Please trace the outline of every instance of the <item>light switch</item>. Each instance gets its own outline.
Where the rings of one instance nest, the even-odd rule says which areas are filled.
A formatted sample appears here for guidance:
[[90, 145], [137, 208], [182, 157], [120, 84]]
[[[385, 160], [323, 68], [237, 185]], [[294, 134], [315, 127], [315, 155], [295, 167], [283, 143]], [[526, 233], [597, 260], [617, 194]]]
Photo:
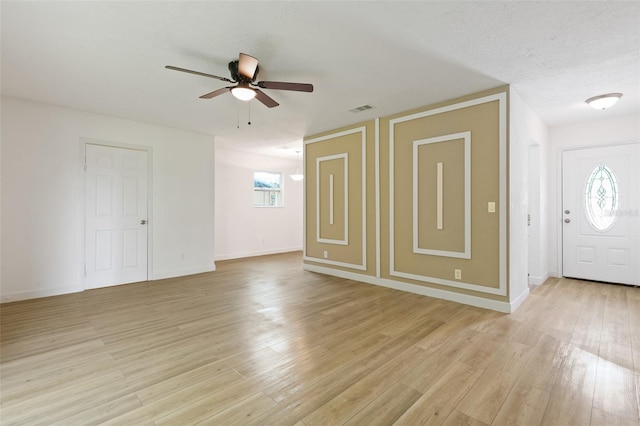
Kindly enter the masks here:
[[488, 202], [488, 212], [491, 213], [495, 213], [495, 202]]

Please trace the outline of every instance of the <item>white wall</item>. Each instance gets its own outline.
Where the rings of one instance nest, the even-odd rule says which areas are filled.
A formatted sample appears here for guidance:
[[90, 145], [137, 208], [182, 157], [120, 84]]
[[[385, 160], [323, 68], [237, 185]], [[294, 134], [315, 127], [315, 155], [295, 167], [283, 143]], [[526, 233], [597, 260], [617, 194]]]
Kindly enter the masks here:
[[84, 286], [81, 260], [84, 256], [82, 203], [84, 178], [81, 165], [81, 141], [85, 138], [120, 144], [151, 147], [153, 159], [151, 223], [153, 279], [214, 270], [214, 140], [212, 136], [55, 106], [41, 104], [3, 97], [1, 106], [2, 170], [1, 238], [2, 246], [0, 297], [3, 301], [82, 291]]
[[[640, 141], [640, 114], [634, 114], [609, 118], [577, 123], [569, 125], [552, 127], [549, 131], [550, 141], [549, 159], [548, 207], [549, 233], [550, 238], [548, 246], [550, 275], [555, 276], [561, 276], [561, 235], [562, 229], [560, 225], [562, 221], [561, 200], [561, 160], [563, 151], [579, 148], [614, 145], [624, 143]], [[594, 114], [599, 114], [594, 109]]]
[[[543, 249], [539, 240], [535, 241], [530, 250], [529, 239], [529, 228], [527, 224], [527, 215], [540, 216], [543, 207], [540, 202], [541, 197], [529, 197], [530, 190], [529, 169], [530, 164], [537, 164], [541, 172], [532, 171], [531, 175], [544, 175], [545, 163], [541, 161], [530, 161], [529, 154], [544, 152], [548, 144], [548, 134], [547, 127], [542, 121], [511, 87], [510, 94], [510, 108], [509, 183], [509, 268], [510, 300], [517, 303], [519, 298], [528, 294], [529, 273], [544, 275], [544, 267], [539, 260]], [[539, 220], [535, 222], [539, 235], [546, 235], [546, 222]], [[539, 270], [534, 272], [530, 270], [531, 264], [529, 260], [531, 256], [536, 261], [532, 262]], [[538, 148], [532, 150], [532, 145]]]
[[[298, 250], [302, 250], [303, 204], [303, 182], [294, 182], [288, 175], [296, 172], [296, 161], [229, 150], [216, 149], [215, 173], [216, 179], [216, 199], [215, 203], [216, 217], [215, 229], [216, 239], [216, 259], [229, 259]], [[265, 171], [284, 172], [284, 208], [253, 208], [253, 171]], [[302, 159], [300, 159], [300, 170], [302, 170]]]

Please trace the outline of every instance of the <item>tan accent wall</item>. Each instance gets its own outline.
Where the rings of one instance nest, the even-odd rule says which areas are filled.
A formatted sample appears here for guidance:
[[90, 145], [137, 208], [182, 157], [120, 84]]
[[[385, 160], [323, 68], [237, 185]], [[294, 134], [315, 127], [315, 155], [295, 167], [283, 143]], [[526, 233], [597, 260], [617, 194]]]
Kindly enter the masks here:
[[[375, 276], [385, 285], [391, 282], [402, 283], [499, 301], [508, 301], [508, 219], [507, 210], [508, 86], [480, 93], [310, 137], [305, 139], [306, 191], [305, 263], [331, 269]], [[343, 181], [342, 160], [336, 158], [322, 162], [318, 175], [317, 159], [341, 154], [348, 154], [348, 219], [338, 207], [336, 185]], [[328, 224], [328, 174], [334, 175], [334, 224]], [[320, 238], [343, 239], [345, 223], [348, 228], [348, 244], [341, 245], [318, 242], [317, 211], [320, 211]], [[363, 156], [361, 134], [349, 132], [362, 127], [366, 128], [365, 181], [360, 176]], [[365, 231], [362, 230], [362, 184], [365, 189]], [[438, 162], [442, 170], [441, 202], [438, 201]], [[377, 163], [374, 153], [376, 123], [379, 135]], [[376, 229], [376, 198], [378, 205], [380, 227]], [[462, 279], [455, 279], [455, 269], [461, 270]], [[488, 212], [489, 203], [494, 203], [496, 212]], [[442, 212], [442, 223], [438, 225], [438, 209]], [[375, 241], [379, 240], [379, 253], [377, 257]], [[316, 184], [316, 175], [320, 176], [320, 185]]]
[[[506, 299], [506, 288], [500, 293], [501, 268], [500, 261], [500, 192], [499, 131], [500, 127], [499, 101], [495, 100], [431, 115], [419, 116], [435, 108], [381, 119], [390, 131], [380, 138], [380, 154], [388, 152], [389, 162], [381, 171], [381, 189], [390, 202], [382, 207], [392, 209], [386, 221], [381, 221], [381, 233], [388, 235], [389, 244], [381, 246], [381, 258], [390, 260], [381, 271], [381, 277], [399, 281], [469, 294], [481, 294], [485, 297]], [[470, 205], [466, 206], [462, 196], [465, 186], [463, 182], [464, 152], [460, 138], [429, 145], [422, 145], [418, 153], [418, 169], [413, 170], [413, 145], [415, 141], [463, 133], [470, 132]], [[470, 232], [470, 258], [414, 252], [413, 193], [413, 172], [418, 172], [419, 181], [418, 223], [424, 225], [418, 234], [419, 246], [442, 251], [462, 252], [466, 235]], [[443, 162], [445, 170], [444, 201], [444, 229], [435, 230], [434, 219], [435, 193], [434, 174], [423, 176], [433, 169], [436, 162]], [[471, 229], [466, 232], [463, 224], [466, 207], [470, 215]], [[495, 203], [496, 213], [488, 213], [488, 202]], [[483, 93], [466, 100], [478, 99], [493, 93]], [[462, 278], [455, 279], [455, 269], [460, 269]], [[439, 107], [458, 104], [465, 101], [457, 100]], [[393, 176], [388, 175], [393, 168]]]
[[[305, 263], [316, 264], [340, 270], [356, 271], [361, 274], [375, 275], [376, 268], [375, 201], [375, 121], [369, 121], [333, 131], [305, 138], [304, 162], [305, 166]], [[346, 182], [347, 202], [344, 200]], [[333, 181], [333, 190], [329, 189]], [[329, 219], [333, 215], [333, 224]]]

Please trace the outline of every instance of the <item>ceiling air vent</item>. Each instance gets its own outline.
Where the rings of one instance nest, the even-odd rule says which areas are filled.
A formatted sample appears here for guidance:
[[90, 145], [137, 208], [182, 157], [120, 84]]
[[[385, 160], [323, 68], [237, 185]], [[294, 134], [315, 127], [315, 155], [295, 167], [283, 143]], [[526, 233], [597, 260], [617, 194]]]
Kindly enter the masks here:
[[368, 105], [363, 105], [347, 110], [353, 113], [357, 113], [365, 111], [373, 108], [372, 106], [367, 104]]

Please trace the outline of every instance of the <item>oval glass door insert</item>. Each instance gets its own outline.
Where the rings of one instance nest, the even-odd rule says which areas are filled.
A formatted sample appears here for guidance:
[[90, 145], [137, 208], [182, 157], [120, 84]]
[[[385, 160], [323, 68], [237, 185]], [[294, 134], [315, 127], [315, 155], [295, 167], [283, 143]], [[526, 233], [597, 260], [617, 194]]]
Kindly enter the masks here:
[[618, 206], [618, 186], [613, 171], [603, 164], [599, 164], [588, 176], [585, 188], [584, 205], [586, 216], [591, 226], [595, 229], [603, 232], [612, 227], [615, 221], [616, 213]]

